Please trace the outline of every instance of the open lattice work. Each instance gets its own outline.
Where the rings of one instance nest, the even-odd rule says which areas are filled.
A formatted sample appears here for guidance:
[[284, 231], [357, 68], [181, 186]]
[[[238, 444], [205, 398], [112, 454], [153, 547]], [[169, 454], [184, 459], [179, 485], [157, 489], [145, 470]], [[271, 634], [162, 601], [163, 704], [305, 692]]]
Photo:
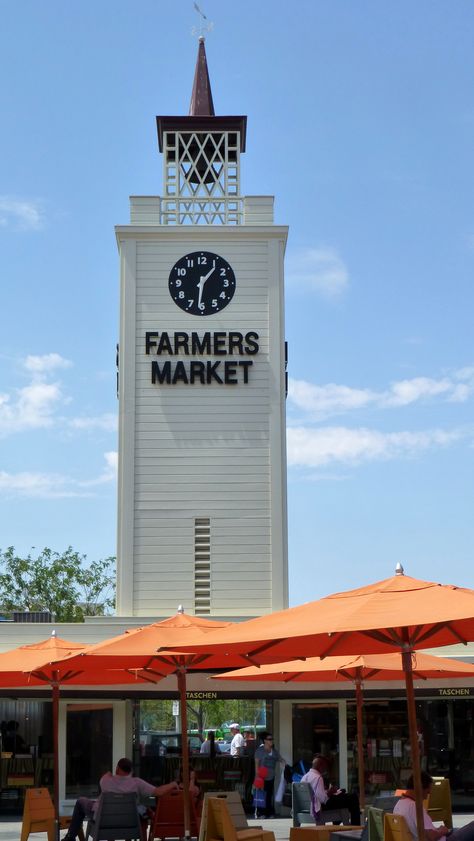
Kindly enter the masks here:
[[162, 202], [162, 224], [241, 224], [243, 213], [243, 201], [240, 195], [240, 133], [235, 131], [203, 132], [181, 131], [164, 132], [164, 196]]

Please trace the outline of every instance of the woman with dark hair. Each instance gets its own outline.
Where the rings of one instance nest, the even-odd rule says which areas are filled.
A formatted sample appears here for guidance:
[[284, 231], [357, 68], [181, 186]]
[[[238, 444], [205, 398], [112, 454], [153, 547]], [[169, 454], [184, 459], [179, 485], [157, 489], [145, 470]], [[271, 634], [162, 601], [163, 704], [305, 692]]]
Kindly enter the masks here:
[[262, 817], [269, 818], [273, 816], [274, 811], [273, 804], [273, 798], [275, 778], [275, 771], [277, 763], [286, 764], [285, 760], [274, 746], [273, 741], [273, 736], [269, 733], [264, 733], [262, 737], [264, 742], [256, 749], [254, 758], [256, 774], [258, 775], [258, 770], [260, 766], [266, 769], [267, 773], [264, 780], [265, 802], [264, 814], [261, 817], [258, 813], [258, 809], [256, 809], [255, 818]]

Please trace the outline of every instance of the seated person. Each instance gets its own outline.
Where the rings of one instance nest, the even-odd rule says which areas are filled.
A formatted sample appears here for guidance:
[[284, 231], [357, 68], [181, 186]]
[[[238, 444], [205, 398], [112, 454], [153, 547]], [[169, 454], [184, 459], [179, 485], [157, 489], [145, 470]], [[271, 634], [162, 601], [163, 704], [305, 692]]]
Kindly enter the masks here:
[[301, 782], [309, 783], [311, 790], [311, 812], [316, 824], [324, 824], [324, 810], [349, 809], [351, 825], [360, 825], [360, 807], [357, 795], [348, 793], [333, 786], [326, 787], [323, 775], [328, 771], [328, 763], [325, 757], [317, 755], [313, 760], [311, 769], [301, 778]]
[[[474, 841], [474, 820], [460, 828], [452, 830], [444, 825], [436, 827], [424, 807], [423, 812], [425, 836], [424, 841], [436, 841], [448, 835], [452, 841]], [[415, 798], [413, 777], [411, 776], [407, 782], [407, 790], [400, 798], [394, 807], [393, 813], [400, 815], [404, 818], [410, 833], [414, 841], [418, 841]], [[433, 782], [432, 778], [427, 772], [421, 771], [421, 780], [424, 801], [429, 796]]]
[[[126, 793], [135, 792], [139, 798], [153, 796], [157, 797], [180, 791], [179, 783], [175, 782], [156, 787], [140, 778], [132, 777], [132, 762], [127, 758], [123, 758], [118, 761], [114, 775], [109, 771], [101, 777], [99, 785], [101, 792]], [[75, 841], [84, 820], [93, 817], [97, 806], [97, 800], [84, 797], [79, 797], [75, 804], [70, 825], [67, 833], [62, 841]]]

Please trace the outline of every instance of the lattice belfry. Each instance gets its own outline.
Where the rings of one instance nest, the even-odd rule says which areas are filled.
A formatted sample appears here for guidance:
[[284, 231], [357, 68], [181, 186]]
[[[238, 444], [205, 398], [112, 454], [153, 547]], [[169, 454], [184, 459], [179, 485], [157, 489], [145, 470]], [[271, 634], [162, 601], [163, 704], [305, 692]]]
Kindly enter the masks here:
[[165, 131], [163, 137], [164, 165], [164, 196], [162, 202], [162, 224], [225, 224], [241, 224], [243, 212], [243, 199], [239, 196], [240, 184], [240, 132], [234, 131]]

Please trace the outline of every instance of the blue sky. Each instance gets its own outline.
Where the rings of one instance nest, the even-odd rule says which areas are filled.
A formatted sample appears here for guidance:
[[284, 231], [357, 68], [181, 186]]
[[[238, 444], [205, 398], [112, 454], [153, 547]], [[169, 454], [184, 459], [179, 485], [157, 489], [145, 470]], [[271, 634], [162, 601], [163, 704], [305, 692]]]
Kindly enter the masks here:
[[[201, 0], [200, 7], [215, 25], [206, 42], [216, 114], [248, 114], [248, 143], [242, 166], [243, 194], [276, 194], [276, 222], [291, 225], [286, 268], [286, 330], [289, 343], [288, 458], [290, 595], [293, 604], [390, 575], [398, 560], [414, 576], [473, 587], [474, 349], [472, 344], [474, 247], [473, 167], [474, 129], [474, 9], [471, 0], [390, 0], [301, 0], [297, 3]], [[161, 160], [157, 152], [155, 114], [187, 114], [198, 43], [190, 32], [198, 21], [191, 1], [160, 2], [21, 0], [2, 4], [0, 176], [1, 331], [0, 366], [0, 547], [64, 549], [69, 543], [92, 559], [115, 553], [116, 509], [116, 450], [115, 345], [118, 333], [118, 262], [113, 225], [128, 222], [128, 195], [161, 193]]]

